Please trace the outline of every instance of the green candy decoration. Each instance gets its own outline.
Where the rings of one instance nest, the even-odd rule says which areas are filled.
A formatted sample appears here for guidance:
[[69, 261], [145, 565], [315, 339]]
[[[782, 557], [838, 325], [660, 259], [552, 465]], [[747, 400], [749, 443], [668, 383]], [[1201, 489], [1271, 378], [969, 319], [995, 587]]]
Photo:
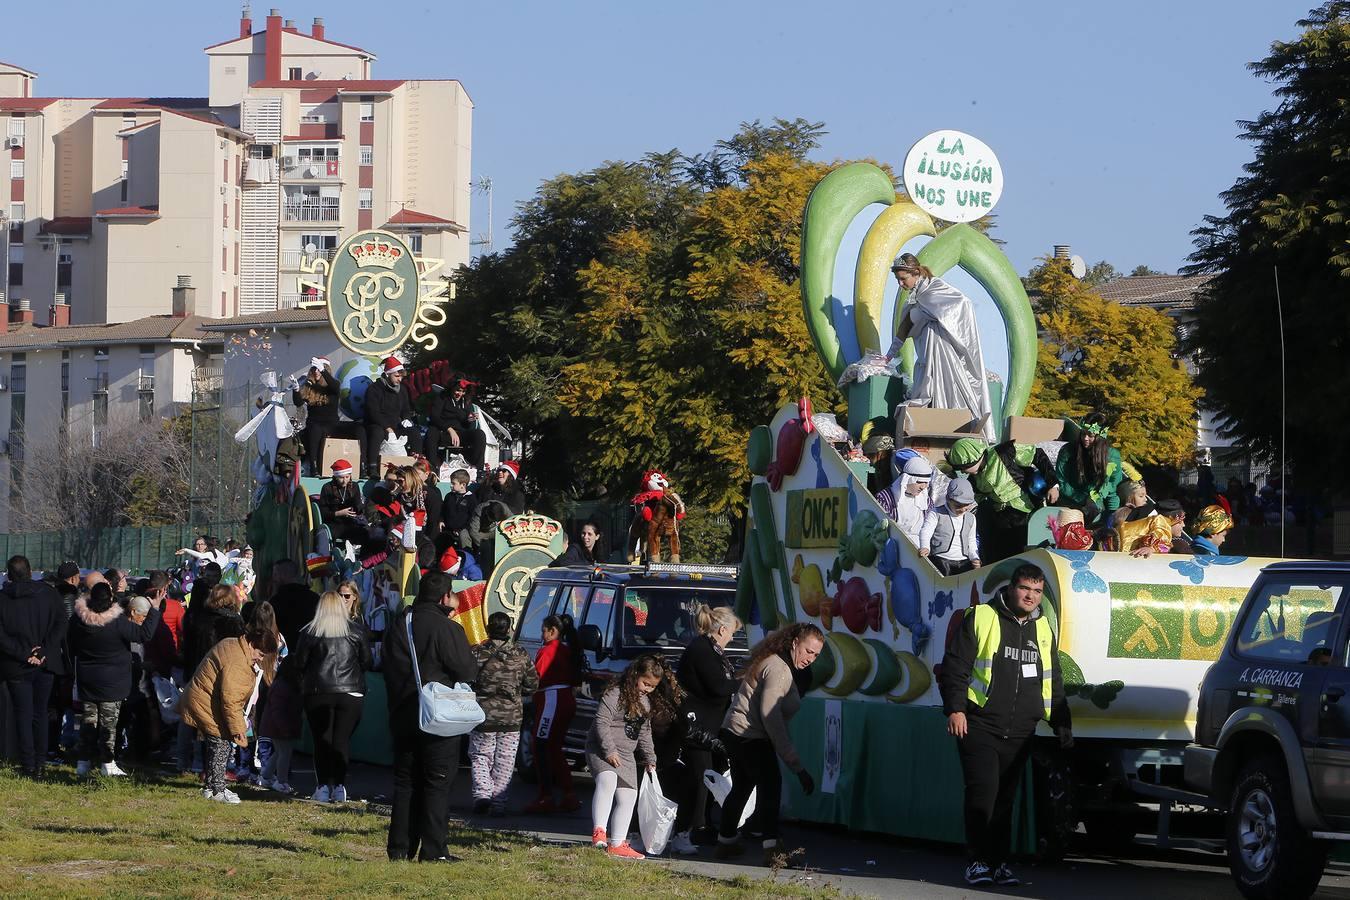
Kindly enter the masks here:
[[761, 425], [752, 429], [747, 444], [747, 463], [752, 474], [760, 476], [765, 475], [772, 460], [774, 443], [771, 429], [767, 426]]
[[833, 378], [837, 379], [847, 365], [832, 319], [831, 303], [836, 255], [847, 227], [860, 211], [874, 203], [893, 204], [896, 196], [890, 175], [871, 163], [854, 163], [839, 168], [826, 175], [816, 186], [808, 198], [803, 215], [801, 251], [801, 290], [806, 323], [818, 353]]

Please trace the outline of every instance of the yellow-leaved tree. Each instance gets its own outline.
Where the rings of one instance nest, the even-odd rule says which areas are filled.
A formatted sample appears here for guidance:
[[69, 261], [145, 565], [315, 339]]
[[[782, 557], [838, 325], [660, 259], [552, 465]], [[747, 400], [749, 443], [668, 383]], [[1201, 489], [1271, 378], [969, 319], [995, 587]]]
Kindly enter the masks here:
[[1192, 460], [1195, 444], [1198, 391], [1182, 359], [1175, 358], [1176, 339], [1173, 321], [1163, 312], [1145, 307], [1129, 307], [1108, 301], [1072, 275], [1066, 261], [1048, 258], [1028, 276], [1035, 299], [1040, 339], [1036, 379], [1027, 408], [1027, 415], [1080, 417], [1096, 409], [1111, 423], [1113, 443], [1125, 460], [1138, 464], [1181, 465]]

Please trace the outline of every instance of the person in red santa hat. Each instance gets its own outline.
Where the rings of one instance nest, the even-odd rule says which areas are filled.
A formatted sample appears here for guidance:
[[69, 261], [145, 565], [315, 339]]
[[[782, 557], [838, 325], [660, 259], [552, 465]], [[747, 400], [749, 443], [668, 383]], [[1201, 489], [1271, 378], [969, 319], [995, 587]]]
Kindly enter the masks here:
[[413, 422], [414, 411], [410, 394], [403, 382], [406, 372], [403, 364], [397, 357], [391, 356], [383, 360], [380, 367], [380, 377], [369, 386], [365, 395], [365, 443], [363, 461], [369, 477], [379, 477], [380, 444], [387, 439], [407, 438], [406, 454], [411, 455], [421, 452], [422, 443], [420, 431]]
[[519, 482], [520, 464], [514, 460], [507, 460], [498, 465], [487, 482], [478, 492], [478, 501], [471, 515], [469, 527], [470, 536], [481, 555], [491, 552], [494, 528], [497, 523], [512, 516], [522, 514], [526, 508], [526, 498]]
[[339, 425], [339, 382], [332, 371], [331, 363], [326, 357], [318, 356], [311, 359], [309, 368], [302, 382], [292, 377], [292, 398], [296, 408], [306, 407], [306, 423], [302, 440], [305, 450], [305, 462], [308, 475], [322, 477], [321, 462], [324, 443]]
[[467, 550], [457, 550], [453, 547], [448, 547], [441, 556], [439, 560], [439, 567], [440, 571], [456, 579], [471, 581], [483, 581], [483, 574], [481, 569], [472, 553]]
[[318, 505], [322, 522], [328, 526], [333, 541], [347, 540], [359, 545], [368, 540], [369, 536], [363, 514], [365, 502], [360, 487], [353, 481], [354, 467], [347, 459], [338, 459], [331, 465], [332, 479], [322, 487], [319, 494]]

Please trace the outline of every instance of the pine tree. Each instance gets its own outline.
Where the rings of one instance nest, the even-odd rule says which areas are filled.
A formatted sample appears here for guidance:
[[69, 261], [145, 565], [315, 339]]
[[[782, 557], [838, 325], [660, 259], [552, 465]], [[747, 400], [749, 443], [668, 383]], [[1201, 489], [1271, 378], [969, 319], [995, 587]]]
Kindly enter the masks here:
[[1276, 457], [1281, 437], [1281, 362], [1279, 300], [1283, 305], [1284, 338], [1289, 356], [1287, 396], [1288, 457], [1299, 470], [1311, 473], [1303, 487], [1350, 488], [1350, 471], [1339, 458], [1350, 435], [1350, 370], [1344, 365], [1350, 338], [1346, 299], [1350, 292], [1350, 175], [1347, 108], [1350, 104], [1350, 1], [1336, 0], [1322, 4], [1297, 24], [1302, 31], [1295, 40], [1273, 42], [1269, 56], [1250, 67], [1256, 75], [1276, 83], [1277, 106], [1241, 124], [1241, 137], [1254, 143], [1254, 157], [1231, 188], [1222, 195], [1227, 213], [1208, 217], [1197, 231], [1189, 272], [1214, 274], [1200, 300], [1190, 345], [1197, 353], [1205, 402], [1226, 418], [1226, 430], [1250, 450]]

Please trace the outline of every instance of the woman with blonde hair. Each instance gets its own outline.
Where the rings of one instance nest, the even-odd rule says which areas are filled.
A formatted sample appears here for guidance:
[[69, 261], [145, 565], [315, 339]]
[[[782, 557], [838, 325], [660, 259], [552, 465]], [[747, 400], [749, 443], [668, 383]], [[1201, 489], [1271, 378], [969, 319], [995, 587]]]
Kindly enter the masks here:
[[349, 618], [364, 621], [363, 599], [358, 584], [352, 580], [345, 580], [338, 585], [337, 592], [348, 605]]
[[313, 737], [316, 786], [312, 799], [321, 802], [344, 802], [348, 799], [345, 785], [351, 736], [360, 720], [365, 690], [365, 671], [371, 667], [372, 657], [364, 622], [351, 619], [349, 603], [336, 591], [327, 591], [321, 596], [313, 619], [300, 630], [293, 653], [295, 670], [299, 673], [302, 698]]
[[737, 686], [732, 663], [724, 651], [743, 625], [730, 607], [698, 604], [692, 609], [697, 635], [682, 654], [677, 667], [677, 679], [686, 694], [680, 712], [690, 720], [682, 754], [687, 776], [683, 784], [676, 786], [679, 807], [671, 843], [672, 852], [688, 856], [695, 851], [691, 831], [704, 827], [707, 821], [707, 790], [703, 783], [703, 772], [709, 768], [725, 771], [725, 759], [714, 759], [718, 732]]

